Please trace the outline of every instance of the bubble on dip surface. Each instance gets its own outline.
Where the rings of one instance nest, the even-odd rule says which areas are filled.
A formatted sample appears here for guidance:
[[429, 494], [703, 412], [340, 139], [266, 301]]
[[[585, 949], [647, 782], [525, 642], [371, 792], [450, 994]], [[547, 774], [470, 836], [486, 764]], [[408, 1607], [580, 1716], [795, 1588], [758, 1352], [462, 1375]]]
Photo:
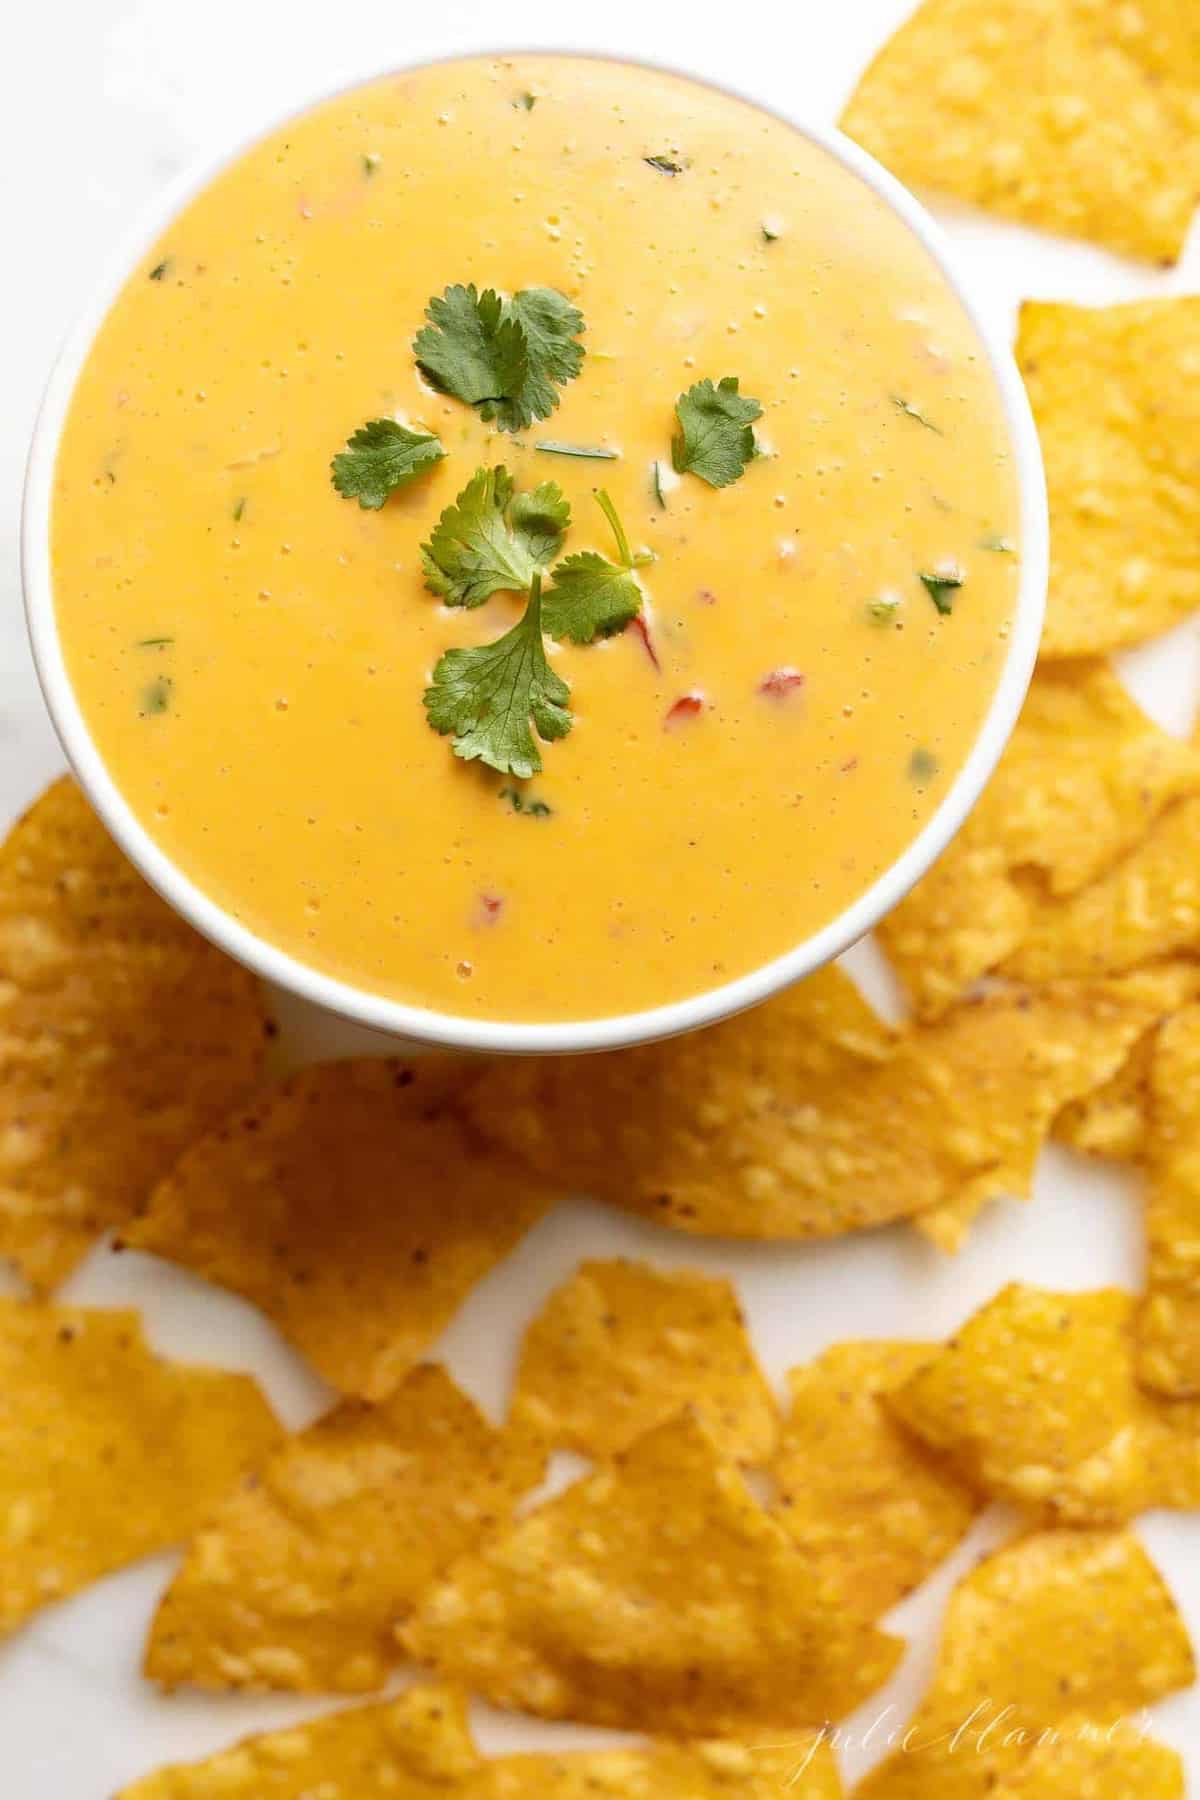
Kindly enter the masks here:
[[[598, 61], [527, 57], [453, 62], [371, 83], [290, 121], [232, 164], [165, 230], [114, 303], [76, 388], [58, 460], [52, 524], [56, 609], [70, 676], [105, 764], [149, 833], [196, 884], [247, 927], [303, 962], [370, 991], [454, 1014], [517, 1021], [582, 1019], [641, 1009], [709, 990], [783, 953], [835, 918], [890, 866], [930, 816], [976, 738], [1003, 666], [1018, 584], [1017, 489], [997, 388], [972, 326], [925, 250], [864, 184], [787, 124], [717, 91], [657, 72]], [[421, 694], [444, 649], [492, 641], [521, 614], [519, 595], [452, 612], [424, 587], [419, 545], [478, 466], [505, 463], [521, 489], [557, 480], [574, 512], [565, 550], [613, 550], [591, 490], [602, 482], [646, 564], [643, 625], [589, 646], [546, 643], [553, 667], [571, 685], [572, 732], [542, 747], [544, 771], [525, 783], [458, 759], [427, 723]], [[586, 361], [551, 418], [511, 436], [423, 380], [410, 348], [428, 300], [451, 283], [559, 289], [584, 313]], [[675, 399], [698, 379], [734, 376], [762, 405], [756, 460], [721, 490], [670, 469]], [[334, 492], [329, 459], [363, 420], [391, 414], [440, 436], [446, 456], [375, 512]], [[548, 453], [541, 440], [619, 452], [603, 462]]]

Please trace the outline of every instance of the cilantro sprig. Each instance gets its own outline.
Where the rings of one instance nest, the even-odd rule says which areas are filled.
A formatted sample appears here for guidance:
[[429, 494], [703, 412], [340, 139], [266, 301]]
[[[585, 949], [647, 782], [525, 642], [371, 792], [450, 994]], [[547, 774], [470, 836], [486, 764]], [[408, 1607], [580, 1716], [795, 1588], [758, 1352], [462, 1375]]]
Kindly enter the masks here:
[[632, 570], [652, 560], [648, 554], [632, 552], [625, 532], [609, 495], [602, 489], [593, 492], [615, 535], [619, 561], [615, 564], [595, 551], [586, 550], [567, 556], [553, 569], [553, 584], [545, 597], [543, 626], [551, 636], [585, 645], [623, 630], [640, 611], [643, 595]]
[[527, 591], [537, 571], [550, 563], [557, 554], [570, 521], [570, 506], [556, 483], [546, 481], [530, 493], [516, 494], [512, 477], [504, 467], [480, 468], [450, 506], [443, 511], [428, 541], [420, 547], [426, 587], [451, 606], [477, 607], [497, 591]]
[[510, 630], [490, 645], [449, 649], [439, 659], [423, 698], [429, 723], [441, 735], [453, 735], [452, 752], [465, 761], [479, 760], [502, 773], [528, 780], [543, 768], [535, 733], [545, 742], [565, 737], [571, 728], [568, 684], [550, 667], [544, 644], [540, 572], [534, 573], [524, 614]]
[[332, 482], [337, 492], [347, 498], [357, 498], [362, 509], [379, 510], [394, 491], [410, 483], [446, 454], [436, 435], [412, 430], [391, 418], [378, 418], [369, 421], [353, 433], [343, 451], [334, 456], [331, 465]]
[[738, 479], [758, 453], [752, 426], [762, 415], [762, 406], [757, 400], [740, 394], [738, 377], [725, 377], [715, 384], [709, 379], [698, 382], [679, 397], [675, 407], [679, 428], [671, 444], [675, 471], [693, 473], [714, 487], [725, 487]]
[[495, 422], [501, 431], [516, 432], [549, 415], [558, 406], [558, 389], [580, 374], [585, 354], [577, 339], [584, 329], [583, 316], [575, 306], [554, 288], [526, 288], [506, 299], [490, 288], [480, 293], [474, 285], [455, 284], [430, 300], [425, 311], [429, 323], [419, 330], [412, 345], [419, 367], [433, 386], [478, 408], [483, 419]]

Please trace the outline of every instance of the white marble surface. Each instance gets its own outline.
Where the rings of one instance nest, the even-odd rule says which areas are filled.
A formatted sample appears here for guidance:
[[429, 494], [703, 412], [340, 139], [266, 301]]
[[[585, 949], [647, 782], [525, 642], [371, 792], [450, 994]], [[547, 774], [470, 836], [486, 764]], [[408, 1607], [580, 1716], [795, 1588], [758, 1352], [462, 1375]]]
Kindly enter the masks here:
[[[4, 405], [0, 423], [0, 819], [11, 817], [61, 763], [23, 645], [17, 549], [21, 472], [40, 389], [57, 343], [114, 234], [186, 162], [338, 81], [437, 51], [562, 41], [574, 25], [578, 47], [679, 59], [814, 117], [831, 120], [868, 54], [907, 9], [907, 0], [842, 0], [839, 6], [743, 0], [733, 10], [668, 0], [609, 0], [594, 31], [554, 0], [527, 0], [508, 13], [478, 0], [357, 0], [351, 7], [278, 0], [46, 0], [10, 21], [0, 79], [0, 148], [8, 251], [0, 294]], [[1133, 1184], [1050, 1151], [1042, 1161], [1033, 1205], [994, 1207], [963, 1257], [948, 1263], [901, 1231], [811, 1249], [753, 1248], [691, 1242], [577, 1203], [556, 1213], [474, 1294], [440, 1346], [463, 1381], [494, 1414], [500, 1411], [519, 1325], [544, 1292], [583, 1256], [625, 1248], [671, 1263], [731, 1271], [739, 1281], [761, 1352], [774, 1378], [839, 1335], [941, 1334], [1013, 1276], [1076, 1287], [1140, 1280], [1140, 1232]], [[245, 1731], [315, 1710], [306, 1703], [159, 1697], [138, 1679], [139, 1648], [149, 1610], [174, 1562], [162, 1556], [45, 1613], [0, 1652], [0, 1795], [3, 1800], [97, 1800], [156, 1763], [214, 1750]], [[311, 1377], [249, 1308], [149, 1259], [98, 1252], [70, 1286], [74, 1299], [142, 1304], [153, 1339], [168, 1351], [254, 1369], [289, 1422], [306, 1420], [323, 1399]], [[1200, 272], [1200, 232], [1183, 267], [1168, 275], [958, 213], [945, 213], [990, 306], [1007, 319], [1022, 295], [1101, 300], [1196, 289]], [[966, 1548], [894, 1617], [913, 1645], [895, 1685], [865, 1709], [843, 1761], [853, 1775], [876, 1757], [919, 1689], [950, 1577], [1004, 1527], [997, 1517], [984, 1520]], [[1167, 725], [1185, 730], [1194, 710], [1197, 637], [1190, 625], [1126, 663], [1132, 685]], [[1200, 1639], [1200, 1526], [1186, 1518], [1151, 1514], [1141, 1528]], [[1186, 1694], [1156, 1710], [1155, 1730], [1185, 1751], [1200, 1778], [1200, 1697]], [[569, 1736], [480, 1713], [481, 1738], [490, 1747]], [[319, 1040], [311, 1021], [296, 1021], [297, 1038]]]

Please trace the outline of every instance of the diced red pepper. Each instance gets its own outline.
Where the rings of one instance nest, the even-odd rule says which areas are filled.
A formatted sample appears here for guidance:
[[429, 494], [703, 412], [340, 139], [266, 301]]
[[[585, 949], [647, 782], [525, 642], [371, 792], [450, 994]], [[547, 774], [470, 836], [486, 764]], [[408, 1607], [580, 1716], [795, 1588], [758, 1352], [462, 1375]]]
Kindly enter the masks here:
[[717, 595], [711, 588], [705, 587], [698, 590], [697, 597], [700, 602], [706, 605], [712, 605], [717, 603]]
[[657, 671], [661, 671], [661, 665], [644, 616], [640, 612], [632, 618], [629, 626], [638, 636], [653, 667]]
[[490, 893], [480, 895], [476, 913], [475, 923], [480, 926], [489, 926], [497, 923], [503, 910], [504, 904], [503, 898]]
[[775, 700], [783, 699], [803, 686], [805, 679], [804, 675], [793, 668], [785, 666], [769, 672], [759, 684], [758, 692], [762, 695]]
[[696, 716], [701, 712], [704, 702], [702, 694], [694, 691], [677, 699], [668, 710], [664, 718], [664, 729], [672, 730]]

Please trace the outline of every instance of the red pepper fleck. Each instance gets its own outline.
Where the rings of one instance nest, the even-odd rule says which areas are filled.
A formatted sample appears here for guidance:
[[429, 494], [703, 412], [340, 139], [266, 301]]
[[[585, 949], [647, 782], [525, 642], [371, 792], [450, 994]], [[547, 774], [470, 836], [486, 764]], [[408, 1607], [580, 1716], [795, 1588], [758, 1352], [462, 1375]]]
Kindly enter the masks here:
[[785, 666], [772, 671], [763, 678], [757, 690], [760, 694], [773, 699], [782, 699], [803, 686], [805, 679], [804, 675], [793, 668]]
[[850, 773], [857, 769], [859, 761], [859, 757], [855, 756], [844, 762], [841, 766], [841, 773]]
[[638, 636], [655, 671], [661, 671], [661, 665], [644, 616], [639, 611], [630, 622], [628, 628], [632, 628]]
[[702, 603], [706, 605], [712, 605], [717, 603], [717, 595], [711, 588], [705, 587], [698, 590], [697, 598]]
[[485, 892], [479, 898], [475, 921], [477, 926], [490, 926], [498, 922], [504, 906], [504, 898]]
[[664, 729], [671, 730], [699, 714], [703, 707], [703, 695], [697, 692], [692, 692], [677, 699], [666, 713], [664, 720]]

